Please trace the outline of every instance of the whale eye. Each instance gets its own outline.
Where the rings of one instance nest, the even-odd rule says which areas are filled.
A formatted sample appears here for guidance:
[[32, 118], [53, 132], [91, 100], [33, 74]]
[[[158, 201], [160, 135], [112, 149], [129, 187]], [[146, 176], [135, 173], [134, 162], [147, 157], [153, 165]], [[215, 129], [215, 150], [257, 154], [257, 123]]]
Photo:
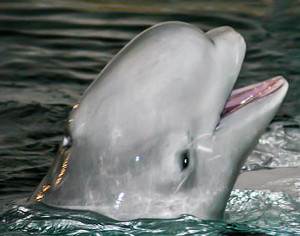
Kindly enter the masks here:
[[189, 165], [190, 159], [190, 151], [188, 150], [184, 150], [181, 154], [180, 158], [181, 160], [181, 170], [185, 170]]

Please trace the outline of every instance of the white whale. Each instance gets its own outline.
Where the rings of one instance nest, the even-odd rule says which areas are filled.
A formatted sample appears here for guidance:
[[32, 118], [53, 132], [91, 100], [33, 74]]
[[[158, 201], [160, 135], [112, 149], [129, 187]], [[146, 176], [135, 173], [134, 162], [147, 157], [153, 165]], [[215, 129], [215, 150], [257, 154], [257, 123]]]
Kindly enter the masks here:
[[233, 87], [239, 73], [246, 49], [245, 43], [242, 36], [229, 27], [220, 27], [205, 33], [192, 25], [180, 22], [166, 22], [154, 26], [144, 31], [128, 43], [108, 64], [87, 90], [70, 115], [69, 134], [65, 137], [59, 154], [51, 169], [31, 198], [32, 201], [39, 201], [51, 206], [73, 209], [91, 210], [118, 220], [126, 220], [138, 218], [172, 218], [186, 213], [205, 219], [216, 219], [222, 217], [231, 191], [244, 161], [275, 114], [287, 92], [288, 84], [282, 77], [276, 77], [261, 83], [234, 90]]

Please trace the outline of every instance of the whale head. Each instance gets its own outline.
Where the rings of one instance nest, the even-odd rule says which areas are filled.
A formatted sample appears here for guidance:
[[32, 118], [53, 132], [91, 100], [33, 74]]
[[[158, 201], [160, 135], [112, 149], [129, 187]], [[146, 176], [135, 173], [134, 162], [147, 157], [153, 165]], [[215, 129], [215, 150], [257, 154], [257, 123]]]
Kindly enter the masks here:
[[178, 22], [166, 22], [154, 26], [141, 33], [130, 42], [112, 59], [86, 91], [78, 104], [74, 106], [69, 122], [69, 131], [63, 141], [58, 157], [31, 199], [53, 206], [67, 208], [92, 210], [118, 220], [125, 220], [139, 218], [174, 218], [186, 213], [205, 219], [216, 219], [222, 217], [231, 191], [242, 165], [278, 109], [287, 91], [287, 82], [280, 76], [257, 84], [234, 90], [233, 88], [243, 62], [246, 46], [242, 36], [230, 27], [220, 27], [204, 33], [199, 29], [189, 24]]

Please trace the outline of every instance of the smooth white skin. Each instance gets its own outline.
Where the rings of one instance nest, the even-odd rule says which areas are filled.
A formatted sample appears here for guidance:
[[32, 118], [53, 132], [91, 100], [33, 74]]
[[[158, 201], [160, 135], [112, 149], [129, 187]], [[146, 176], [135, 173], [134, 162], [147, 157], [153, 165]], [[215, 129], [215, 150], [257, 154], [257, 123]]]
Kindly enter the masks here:
[[[55, 183], [61, 171], [62, 160], [58, 157], [52, 168], [37, 190], [32, 199], [39, 193], [44, 186], [49, 184], [51, 188], [46, 191], [41, 201], [49, 205], [74, 209], [88, 209], [118, 220], [126, 220], [138, 218], [164, 218], [177, 217], [183, 214], [189, 214], [206, 219], [214, 219], [222, 217], [228, 198], [243, 162], [274, 115], [283, 99], [288, 87], [286, 82], [277, 92], [250, 104], [224, 118], [216, 129], [223, 108], [239, 73], [246, 49], [242, 36], [229, 27], [220, 27], [205, 33], [190, 24], [178, 22], [165, 22], [152, 27], [141, 33], [116, 55], [87, 90], [77, 107], [70, 116], [70, 132], [73, 142], [69, 150], [70, 158], [62, 180], [59, 184]], [[182, 169], [182, 155], [183, 150], [188, 150], [190, 155], [188, 168]]]

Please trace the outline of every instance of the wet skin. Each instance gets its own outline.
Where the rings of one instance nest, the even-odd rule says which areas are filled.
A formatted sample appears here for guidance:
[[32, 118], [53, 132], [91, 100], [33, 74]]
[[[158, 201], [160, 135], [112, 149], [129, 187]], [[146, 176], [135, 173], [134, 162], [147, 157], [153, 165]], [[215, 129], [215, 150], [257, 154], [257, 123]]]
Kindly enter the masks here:
[[186, 214], [206, 219], [216, 219], [222, 217], [229, 196], [243, 163], [274, 116], [287, 92], [288, 84], [281, 76], [249, 87], [232, 91], [243, 61], [246, 47], [242, 36], [229, 27], [220, 27], [205, 33], [192, 25], [180, 22], [166, 22], [154, 26], [141, 33], [126, 45], [103, 70], [87, 90], [70, 115], [69, 132], [64, 139], [60, 152], [52, 167], [30, 200], [39, 201], [52, 206], [74, 209], [85, 209], [95, 211], [118, 220], [128, 220], [138, 218], [171, 218]]

